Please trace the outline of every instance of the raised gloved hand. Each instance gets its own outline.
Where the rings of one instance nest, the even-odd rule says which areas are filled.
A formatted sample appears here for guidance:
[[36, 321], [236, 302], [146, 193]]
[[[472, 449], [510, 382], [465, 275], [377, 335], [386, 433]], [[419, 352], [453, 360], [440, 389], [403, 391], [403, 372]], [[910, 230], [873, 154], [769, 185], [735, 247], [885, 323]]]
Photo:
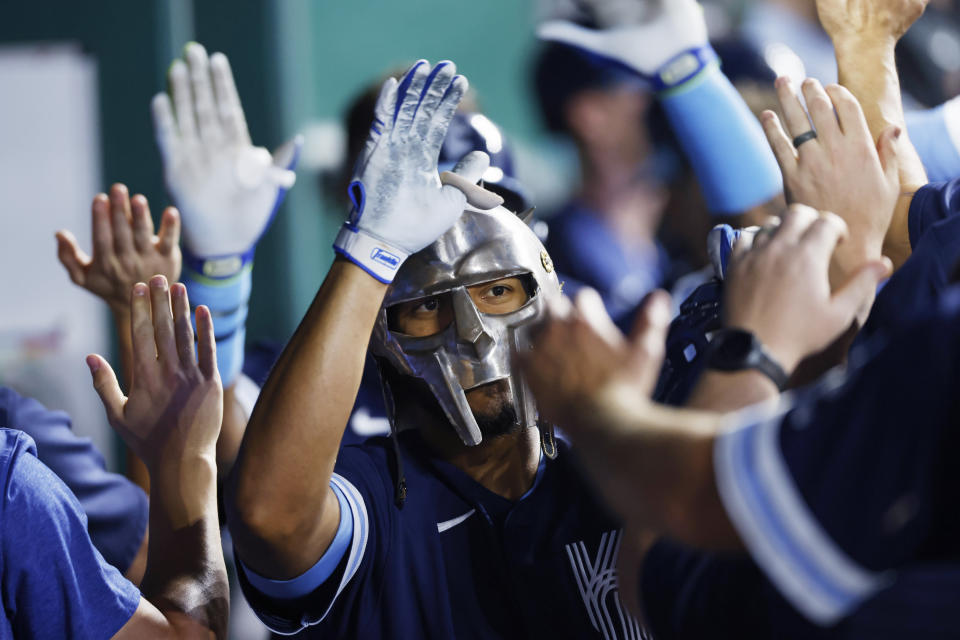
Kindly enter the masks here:
[[254, 246], [268, 227], [287, 190], [295, 183], [293, 170], [303, 142], [300, 136], [281, 146], [272, 156], [267, 149], [252, 145], [228, 60], [222, 53], [216, 53], [208, 59], [206, 50], [199, 43], [189, 43], [185, 49], [186, 62], [179, 59], [173, 62], [168, 73], [170, 95], [162, 92], [154, 97], [152, 107], [156, 138], [162, 157], [167, 188], [182, 214], [185, 255], [187, 265], [208, 277], [227, 277], [236, 273], [252, 259]]
[[716, 55], [708, 43], [707, 29], [702, 10], [695, 0], [660, 0], [656, 2], [642, 2], [638, 0], [581, 0], [580, 4], [590, 13], [599, 28], [593, 29], [563, 20], [550, 20], [540, 25], [536, 34], [542, 39], [556, 41], [582, 49], [590, 53], [626, 66], [643, 77], [659, 92], [682, 85], [716, 60]]
[[482, 208], [493, 208], [503, 200], [475, 185], [489, 165], [489, 157], [481, 152], [470, 152], [442, 181], [438, 171], [438, 156], [450, 122], [468, 86], [466, 79], [458, 75], [452, 62], [442, 61], [432, 68], [423, 59], [412, 66], [399, 83], [393, 77], [384, 82], [375, 110], [375, 117], [367, 143], [358, 160], [349, 189], [353, 207], [333, 245], [337, 253], [349, 259], [382, 282], [390, 283], [403, 261], [410, 255], [429, 245], [453, 225], [462, 213], [468, 201]]

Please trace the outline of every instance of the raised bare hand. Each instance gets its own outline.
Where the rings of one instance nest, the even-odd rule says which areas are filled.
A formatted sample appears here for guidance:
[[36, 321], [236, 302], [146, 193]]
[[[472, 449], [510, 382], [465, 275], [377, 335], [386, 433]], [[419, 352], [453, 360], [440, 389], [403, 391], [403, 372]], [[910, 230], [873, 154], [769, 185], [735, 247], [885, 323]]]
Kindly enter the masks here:
[[138, 282], [132, 289], [130, 302], [135, 374], [129, 396], [123, 396], [114, 371], [101, 355], [89, 355], [86, 360], [93, 376], [94, 385], [104, 405], [109, 422], [139, 458], [146, 464], [152, 476], [164, 460], [171, 469], [171, 461], [200, 456], [214, 460], [216, 442], [222, 419], [222, 387], [217, 369], [212, 319], [207, 307], [199, 306], [196, 312], [197, 334], [196, 351], [186, 289], [181, 283], [168, 288], [166, 277], [154, 276], [148, 285]]
[[179, 277], [181, 266], [181, 253], [178, 245], [180, 232], [179, 214], [175, 208], [169, 206], [163, 213], [159, 232], [155, 232], [147, 200], [139, 194], [131, 198], [125, 184], [113, 184], [109, 196], [102, 193], [95, 196], [92, 205], [92, 226], [93, 248], [92, 257], [80, 249], [73, 234], [67, 230], [57, 231], [58, 257], [73, 282], [101, 298], [116, 312], [126, 313], [130, 300], [130, 291], [135, 283], [145, 281], [158, 273], [175, 282]]
[[[840, 85], [829, 85], [825, 91], [818, 81], [809, 78], [803, 83], [803, 92], [809, 116], [788, 79], [781, 77], [776, 83], [778, 97], [784, 116], [784, 123], [770, 110], [760, 114], [764, 130], [782, 171], [788, 201], [835, 213], [846, 223], [849, 234], [837, 250], [831, 272], [831, 282], [837, 285], [845, 281], [866, 260], [879, 259], [885, 238], [889, 229], [900, 189], [898, 174], [899, 166], [895, 143], [900, 134], [900, 128], [892, 126], [883, 131], [875, 145], [860, 105], [850, 92]], [[817, 136], [794, 147], [792, 139], [814, 129]]]
[[629, 384], [639, 398], [649, 397], [657, 381], [663, 357], [666, 329], [669, 323], [669, 296], [661, 291], [651, 294], [640, 313], [630, 339], [622, 335], [606, 313], [599, 295], [591, 289], [584, 289], [578, 294], [574, 307], [565, 311], [552, 311], [534, 338], [532, 351], [519, 355], [519, 362], [544, 417], [570, 430], [576, 431], [581, 424], [588, 429], [604, 391], [613, 384]]

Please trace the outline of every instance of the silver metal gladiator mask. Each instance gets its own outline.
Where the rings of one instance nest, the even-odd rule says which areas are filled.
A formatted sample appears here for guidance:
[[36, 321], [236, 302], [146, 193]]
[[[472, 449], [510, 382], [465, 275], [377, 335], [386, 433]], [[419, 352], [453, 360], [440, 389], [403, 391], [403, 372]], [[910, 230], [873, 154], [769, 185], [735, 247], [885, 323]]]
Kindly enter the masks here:
[[[463, 442], [470, 447], [482, 441], [480, 428], [467, 402], [465, 391], [496, 381], [508, 383], [519, 425], [537, 427], [537, 412], [533, 396], [526, 384], [511, 366], [511, 348], [529, 349], [529, 331], [533, 322], [544, 314], [550, 300], [560, 298], [560, 285], [548, 254], [534, 232], [515, 214], [502, 207], [482, 211], [468, 207], [455, 225], [436, 241], [405, 261], [387, 293], [371, 338], [371, 353], [389, 362], [400, 374], [421, 379], [426, 383]], [[439, 295], [449, 295], [453, 320], [437, 333], [423, 337], [413, 337], [391, 329], [387, 310], [393, 305]], [[503, 314], [486, 314], [478, 310], [467, 289], [472, 286], [508, 277], [519, 277], [527, 290], [528, 300], [517, 309]], [[550, 456], [553, 445], [551, 428], [549, 435], [541, 433], [545, 452]], [[395, 429], [393, 397], [386, 397], [388, 410]]]

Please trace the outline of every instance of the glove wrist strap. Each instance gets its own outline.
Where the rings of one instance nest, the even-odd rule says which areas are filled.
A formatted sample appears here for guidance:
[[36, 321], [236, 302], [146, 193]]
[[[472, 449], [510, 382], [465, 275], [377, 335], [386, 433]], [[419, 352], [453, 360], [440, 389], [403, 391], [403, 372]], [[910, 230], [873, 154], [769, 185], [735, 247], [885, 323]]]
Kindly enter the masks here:
[[350, 260], [380, 282], [388, 284], [393, 281], [397, 271], [409, 254], [408, 252], [354, 227], [348, 223], [342, 226], [333, 245], [336, 253]]
[[691, 81], [708, 67], [719, 64], [717, 55], [709, 43], [700, 46], [682, 51], [670, 59], [659, 68], [651, 79], [653, 89], [659, 93], [674, 90]]
[[183, 255], [183, 266], [208, 279], [221, 280], [232, 278], [241, 273], [253, 260], [256, 247], [252, 247], [242, 254], [229, 254], [218, 256], [203, 257], [195, 256], [184, 248]]

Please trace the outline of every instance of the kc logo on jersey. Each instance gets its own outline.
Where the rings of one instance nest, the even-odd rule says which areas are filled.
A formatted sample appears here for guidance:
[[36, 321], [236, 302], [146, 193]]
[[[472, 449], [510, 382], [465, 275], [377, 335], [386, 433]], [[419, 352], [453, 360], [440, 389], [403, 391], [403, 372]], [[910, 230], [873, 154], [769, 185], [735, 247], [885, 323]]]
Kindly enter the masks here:
[[602, 534], [599, 547], [594, 555], [591, 555], [583, 541], [575, 542], [565, 546], [572, 570], [591, 623], [604, 640], [647, 640], [649, 637], [637, 622], [622, 605], [619, 595], [616, 565], [623, 531], [611, 531]]

